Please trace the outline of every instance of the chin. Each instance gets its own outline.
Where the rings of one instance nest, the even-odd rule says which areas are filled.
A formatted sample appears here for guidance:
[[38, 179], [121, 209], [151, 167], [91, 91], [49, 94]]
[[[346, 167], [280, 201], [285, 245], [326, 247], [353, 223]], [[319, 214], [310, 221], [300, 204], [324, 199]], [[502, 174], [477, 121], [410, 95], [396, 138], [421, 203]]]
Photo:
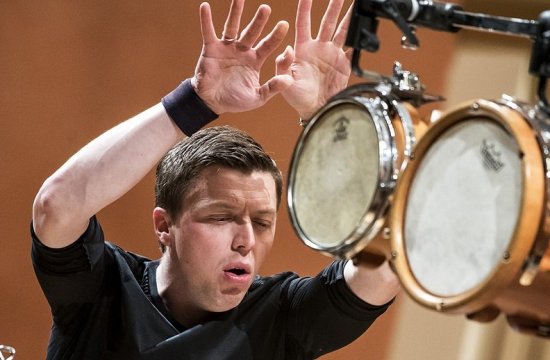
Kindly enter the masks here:
[[242, 301], [244, 297], [245, 293], [241, 293], [233, 295], [226, 294], [222, 294], [222, 299], [212, 306], [210, 311], [215, 312], [223, 312], [231, 310], [238, 306]]

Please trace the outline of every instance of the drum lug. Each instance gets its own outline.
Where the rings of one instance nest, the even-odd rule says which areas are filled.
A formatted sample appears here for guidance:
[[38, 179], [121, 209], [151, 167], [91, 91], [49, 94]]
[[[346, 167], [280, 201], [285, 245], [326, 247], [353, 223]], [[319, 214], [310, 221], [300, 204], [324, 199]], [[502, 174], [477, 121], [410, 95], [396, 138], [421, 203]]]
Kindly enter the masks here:
[[540, 269], [540, 257], [536, 257], [530, 256], [527, 260], [524, 267], [525, 267], [523, 272], [519, 280], [520, 285], [525, 286], [530, 286], [533, 282], [536, 276]]

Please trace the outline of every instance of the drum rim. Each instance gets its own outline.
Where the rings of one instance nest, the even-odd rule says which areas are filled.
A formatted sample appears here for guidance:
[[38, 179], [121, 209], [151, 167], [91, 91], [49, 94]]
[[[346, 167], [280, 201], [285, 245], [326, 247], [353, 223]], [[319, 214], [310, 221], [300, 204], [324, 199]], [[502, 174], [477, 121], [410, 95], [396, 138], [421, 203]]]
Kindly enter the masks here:
[[[471, 313], [488, 306], [495, 297], [493, 293], [504, 288], [517, 277], [529, 256], [532, 248], [536, 241], [546, 204], [546, 196], [539, 200], [534, 194], [546, 193], [543, 158], [539, 143], [531, 125], [522, 114], [504, 105], [490, 100], [478, 99], [465, 102], [443, 114], [439, 120], [433, 123], [417, 144], [408, 165], [400, 176], [396, 186], [390, 217], [392, 263], [404, 289], [415, 301], [424, 306], [435, 310], [462, 313]], [[449, 129], [472, 118], [482, 116], [498, 124], [513, 137], [523, 156], [521, 160], [522, 170], [523, 188], [520, 205], [520, 213], [507, 252], [510, 257], [499, 262], [483, 282], [462, 294], [451, 296], [444, 296], [430, 292], [419, 283], [412, 272], [406, 255], [404, 233], [406, 204], [413, 179], [422, 159], [435, 141]], [[519, 241], [517, 235], [521, 234], [530, 241]], [[536, 226], [529, 226], [534, 216]], [[525, 150], [534, 148], [538, 150], [531, 153]], [[530, 133], [534, 136], [523, 136]]]
[[[389, 204], [389, 198], [395, 187], [396, 180], [395, 176], [397, 165], [397, 148], [394, 140], [395, 132], [389, 115], [388, 100], [380, 96], [375, 96], [368, 98], [360, 96], [351, 96], [347, 97], [336, 97], [317, 112], [302, 132], [294, 149], [289, 168], [287, 195], [288, 211], [292, 226], [300, 239], [305, 245], [326, 255], [337, 258], [348, 259], [363, 249], [381, 230], [386, 220]], [[361, 217], [360, 224], [344, 239], [338, 245], [324, 246], [312, 240], [303, 230], [298, 220], [295, 210], [294, 192], [295, 174], [305, 143], [315, 127], [324, 114], [336, 107], [349, 104], [357, 106], [368, 113], [374, 125], [378, 139], [378, 147], [379, 153], [377, 183], [371, 201], [366, 211]], [[381, 121], [374, 121], [376, 111], [377, 115]], [[383, 146], [390, 150], [383, 151]]]
[[542, 152], [544, 155], [543, 161], [546, 184], [545, 200], [546, 208], [535, 243], [527, 261], [526, 259], [525, 269], [519, 280], [520, 284], [526, 286], [531, 285], [539, 271], [541, 261], [550, 249], [550, 202], [548, 198], [550, 191], [550, 173], [549, 169], [550, 161], [550, 125], [548, 116], [538, 107], [521, 101], [514, 97], [503, 93], [499, 102], [500, 103], [522, 114], [526, 120], [530, 123], [534, 130]]

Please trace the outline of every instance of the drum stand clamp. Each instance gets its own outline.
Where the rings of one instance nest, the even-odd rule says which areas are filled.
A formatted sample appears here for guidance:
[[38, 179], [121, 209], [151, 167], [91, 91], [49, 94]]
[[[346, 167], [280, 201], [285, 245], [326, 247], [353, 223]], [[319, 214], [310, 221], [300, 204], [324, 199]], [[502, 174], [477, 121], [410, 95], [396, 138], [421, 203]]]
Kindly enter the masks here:
[[422, 82], [418, 74], [405, 70], [400, 62], [396, 61], [393, 65], [392, 73], [391, 77], [385, 76], [378, 73], [362, 71], [362, 76], [370, 81], [350, 86], [334, 96], [329, 101], [335, 100], [352, 96], [357, 96], [361, 94], [375, 94], [382, 97], [395, 99], [403, 102], [407, 102], [417, 108], [425, 104], [446, 100], [441, 96], [429, 94], [425, 92], [425, 86]]

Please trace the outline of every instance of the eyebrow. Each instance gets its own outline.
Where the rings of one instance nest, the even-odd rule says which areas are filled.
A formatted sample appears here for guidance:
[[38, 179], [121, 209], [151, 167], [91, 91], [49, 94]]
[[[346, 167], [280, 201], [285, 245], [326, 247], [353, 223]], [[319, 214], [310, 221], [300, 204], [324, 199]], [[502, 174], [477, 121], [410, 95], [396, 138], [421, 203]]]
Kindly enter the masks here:
[[[208, 200], [200, 201], [197, 203], [201, 209], [208, 208], [218, 208], [224, 210], [232, 210], [240, 206], [234, 206], [231, 201], [221, 200], [214, 200], [210, 199]], [[262, 208], [254, 213], [267, 214], [272, 214], [277, 213], [277, 209], [267, 208]]]

